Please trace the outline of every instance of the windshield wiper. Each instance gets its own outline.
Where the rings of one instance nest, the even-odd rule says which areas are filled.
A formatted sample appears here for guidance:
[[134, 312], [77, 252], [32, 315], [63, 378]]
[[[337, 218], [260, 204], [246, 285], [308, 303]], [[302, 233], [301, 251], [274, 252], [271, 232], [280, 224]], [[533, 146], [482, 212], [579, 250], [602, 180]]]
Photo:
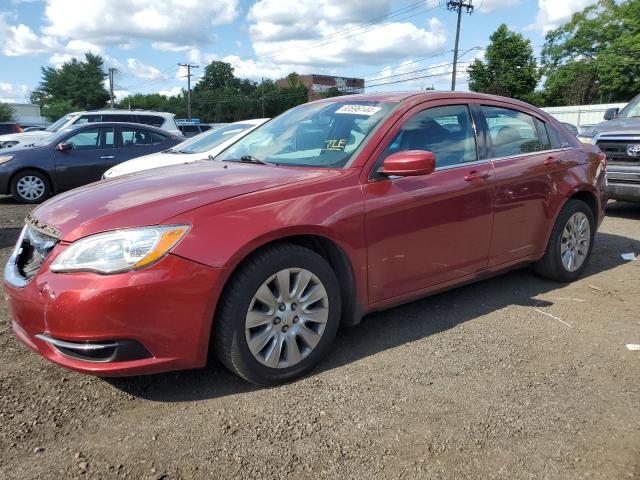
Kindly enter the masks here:
[[268, 163], [250, 155], [245, 155], [240, 158], [240, 161], [244, 163], [251, 163], [258, 164], [267, 165]]

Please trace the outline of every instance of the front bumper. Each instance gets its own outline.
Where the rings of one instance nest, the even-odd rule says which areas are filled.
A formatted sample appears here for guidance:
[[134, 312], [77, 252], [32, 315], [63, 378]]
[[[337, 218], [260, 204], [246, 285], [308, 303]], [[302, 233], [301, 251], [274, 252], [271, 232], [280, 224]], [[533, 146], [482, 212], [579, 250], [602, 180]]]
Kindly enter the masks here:
[[[35, 277], [21, 288], [5, 281], [4, 287], [12, 317], [12, 327], [17, 337], [28, 346], [52, 362], [80, 372], [104, 376], [127, 376], [201, 367], [206, 363], [211, 326], [216, 302], [226, 276], [226, 270], [208, 267], [171, 254], [152, 266], [142, 270], [107, 276], [90, 273], [55, 274], [49, 271], [48, 266], [64, 246], [58, 245]], [[131, 345], [141, 346], [146, 353], [129, 357], [120, 355], [91, 361], [63, 347], [77, 345]]]
[[640, 166], [631, 166], [627, 167], [611, 165], [607, 171], [607, 192], [610, 199], [625, 201], [640, 202]]

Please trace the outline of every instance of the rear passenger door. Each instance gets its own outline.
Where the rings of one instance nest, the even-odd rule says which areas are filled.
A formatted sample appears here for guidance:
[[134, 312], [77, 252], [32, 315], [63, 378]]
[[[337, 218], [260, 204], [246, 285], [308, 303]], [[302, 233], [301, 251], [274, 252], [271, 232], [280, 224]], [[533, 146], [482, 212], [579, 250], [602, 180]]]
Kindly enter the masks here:
[[70, 134], [63, 142], [73, 144], [73, 149], [62, 151], [56, 150], [54, 155], [56, 183], [62, 189], [74, 188], [100, 179], [103, 173], [117, 163], [118, 151], [115, 142], [114, 127], [96, 127]]
[[[142, 156], [161, 151], [167, 140], [167, 136], [153, 131], [142, 128], [124, 127], [120, 127], [122, 141], [118, 161], [119, 163], [125, 161]], [[165, 145], [167, 149], [170, 145]]]
[[477, 108], [484, 125], [488, 156], [494, 164], [495, 180], [494, 223], [489, 259], [490, 267], [515, 261], [540, 252], [546, 248], [548, 225], [552, 214], [550, 202], [554, 193], [555, 175], [563, 166], [563, 152], [552, 148], [548, 133], [543, 122], [532, 115], [516, 109], [497, 104], [489, 105], [483, 104]]

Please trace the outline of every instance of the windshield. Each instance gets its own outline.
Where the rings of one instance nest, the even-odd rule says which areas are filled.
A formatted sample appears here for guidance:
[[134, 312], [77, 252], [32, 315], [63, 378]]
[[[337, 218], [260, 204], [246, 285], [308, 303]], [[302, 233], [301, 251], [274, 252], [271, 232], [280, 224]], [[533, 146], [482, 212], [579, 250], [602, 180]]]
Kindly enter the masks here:
[[219, 155], [216, 159], [226, 161], [241, 161], [243, 157], [280, 165], [334, 167], [344, 167], [355, 152], [376, 126], [386, 117], [396, 104], [386, 102], [345, 100], [341, 101], [315, 103], [302, 105], [289, 110], [260, 128], [252, 132]]
[[640, 95], [638, 95], [627, 104], [619, 113], [618, 118], [623, 118], [640, 117]]
[[68, 114], [47, 127], [46, 130], [48, 132], [52, 132], [52, 133], [56, 132], [66, 124], [70, 119], [74, 117], [75, 114]]
[[205, 132], [175, 146], [170, 149], [171, 152], [191, 154], [203, 153], [209, 151], [242, 132], [256, 126], [249, 124], [236, 123]]

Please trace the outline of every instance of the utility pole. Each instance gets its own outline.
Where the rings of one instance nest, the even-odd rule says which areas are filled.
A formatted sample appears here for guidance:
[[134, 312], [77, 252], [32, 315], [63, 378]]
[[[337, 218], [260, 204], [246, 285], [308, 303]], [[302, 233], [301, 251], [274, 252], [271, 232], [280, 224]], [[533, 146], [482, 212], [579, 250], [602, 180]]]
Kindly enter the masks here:
[[191, 117], [191, 76], [192, 78], [191, 69], [194, 68], [199, 68], [199, 66], [198, 65], [188, 64], [180, 64], [180, 63], [177, 65], [182, 66], [187, 68], [187, 76], [186, 74], [188, 85], [188, 98], [187, 113], [187, 117], [190, 121]]
[[262, 77], [261, 82], [261, 94], [262, 114], [262, 118], [266, 117], [265, 116], [265, 107], [264, 88], [264, 77]]
[[108, 69], [109, 78], [110, 100], [110, 108], [113, 109], [114, 107], [114, 73], [119, 71], [115, 68], [112, 67]]
[[456, 76], [458, 56], [459, 40], [462, 8], [466, 9], [467, 13], [471, 14], [474, 8], [472, 4], [472, 0], [448, 0], [446, 5], [449, 10], [457, 12], [457, 24], [454, 54], [452, 75], [451, 90], [455, 92], [456, 84]]

